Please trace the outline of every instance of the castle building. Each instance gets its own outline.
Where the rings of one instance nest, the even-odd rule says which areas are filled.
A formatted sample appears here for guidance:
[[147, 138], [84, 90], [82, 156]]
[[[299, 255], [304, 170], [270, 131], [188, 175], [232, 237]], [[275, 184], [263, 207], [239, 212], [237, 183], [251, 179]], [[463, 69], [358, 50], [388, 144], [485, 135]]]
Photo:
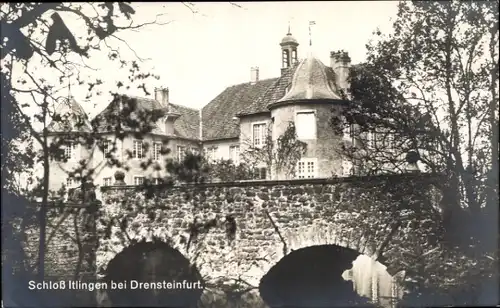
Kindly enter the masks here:
[[[249, 149], [263, 147], [269, 133], [274, 143], [284, 133], [290, 123], [294, 124], [298, 140], [307, 144], [307, 150], [297, 163], [294, 178], [323, 178], [351, 174], [352, 165], [342, 159], [335, 149], [350, 138], [347, 133], [340, 134], [331, 128], [331, 117], [349, 106], [349, 101], [341, 93], [347, 93], [351, 61], [347, 53], [342, 51], [330, 52], [330, 62], [327, 66], [310, 53], [303, 59], [299, 59], [299, 44], [289, 31], [280, 42], [282, 59], [280, 76], [274, 78], [259, 80], [259, 68], [251, 67], [250, 81], [228, 87], [199, 111], [170, 102], [168, 88], [155, 89], [154, 98], [124, 96], [110, 104], [90, 122], [82, 108], [73, 98], [64, 103], [66, 113], [71, 113], [70, 120], [83, 119], [83, 124], [76, 128], [70, 124], [62, 126], [55, 122], [50, 127], [52, 139], [62, 132], [91, 131], [92, 125], [97, 128], [97, 133], [108, 141], [92, 149], [78, 145], [78, 140], [65, 146], [65, 155], [68, 161], [64, 163], [55, 161], [51, 169], [51, 189], [56, 190], [65, 182], [69, 188], [77, 184], [66, 175], [70, 166], [85, 158], [94, 172], [93, 178], [96, 184], [101, 186], [114, 185], [116, 171], [123, 171], [126, 185], [139, 185], [147, 178], [157, 181], [166, 175], [166, 171], [155, 167], [155, 162], [160, 162], [167, 158], [182, 159], [188, 151], [195, 152], [202, 151], [211, 159], [230, 159], [236, 164], [241, 162], [243, 153]], [[119, 120], [116, 115], [128, 105], [130, 101], [134, 102], [134, 109], [129, 118], [140, 118], [141, 111], [153, 111], [155, 118], [150, 120], [148, 133], [138, 137], [123, 119]], [[262, 161], [257, 167], [256, 177], [260, 179], [286, 179], [291, 176], [269, 168]], [[110, 158], [120, 162], [118, 167], [106, 163]], [[154, 162], [144, 169], [144, 161]], [[120, 132], [116, 130], [116, 121], [120, 122]], [[164, 151], [165, 147], [169, 149], [169, 154]]]

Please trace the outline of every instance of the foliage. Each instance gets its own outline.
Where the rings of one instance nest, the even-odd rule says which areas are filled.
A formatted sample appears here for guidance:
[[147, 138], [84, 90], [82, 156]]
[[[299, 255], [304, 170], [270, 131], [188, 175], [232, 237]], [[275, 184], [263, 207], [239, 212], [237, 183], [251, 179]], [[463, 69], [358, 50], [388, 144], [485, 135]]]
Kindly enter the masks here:
[[[70, 83], [75, 71], [78, 84], [89, 88], [88, 98], [101, 93], [102, 79], [84, 76], [95, 69], [88, 66], [84, 60], [107, 51], [109, 62], [130, 68], [129, 84], [145, 81], [153, 75], [142, 73], [138, 61], [127, 61], [113, 46], [117, 42], [128, 46], [127, 42], [120, 40], [119, 33], [129, 29], [138, 29], [146, 25], [156, 23], [137, 24], [131, 19], [136, 10], [128, 3], [58, 3], [5, 3], [1, 5], [2, 45], [1, 49], [2, 69], [1, 75], [2, 97], [2, 147], [2, 187], [10, 192], [8, 202], [2, 202], [2, 224], [3, 238], [14, 241], [26, 237], [27, 228], [38, 228], [47, 229], [47, 239], [51, 228], [32, 221], [39, 211], [32, 203], [41, 196], [43, 211], [51, 198], [54, 202], [68, 191], [64, 186], [60, 191], [49, 191], [50, 164], [56, 161], [66, 162], [62, 148], [72, 142], [79, 142], [85, 148], [96, 149], [95, 145], [100, 143], [101, 136], [89, 124], [85, 113], [73, 114], [56, 105], [67, 107], [72, 111], [71, 99], [60, 95], [60, 84]], [[44, 267], [25, 265], [34, 259], [22, 245], [12, 246], [2, 250], [7, 273], [20, 273], [6, 279], [32, 279], [35, 272], [44, 277]], [[97, 172], [86, 158], [67, 171], [67, 175], [79, 181], [81, 188]], [[77, 243], [80, 259], [76, 267], [75, 277], [79, 277], [83, 261], [83, 247], [77, 234]], [[84, 23], [83, 28], [70, 30], [66, 24], [72, 17]], [[60, 128], [56, 134], [51, 127], [53, 123]], [[44, 259], [45, 250], [41, 249], [39, 262]], [[127, 80], [117, 81], [120, 87], [126, 84]], [[59, 212], [62, 221], [68, 215]], [[42, 174], [38, 174], [38, 166], [42, 169]], [[73, 72], [68, 71], [70, 67], [75, 68]], [[27, 187], [18, 185], [28, 183]], [[50, 13], [51, 21], [47, 19]]]
[[212, 181], [231, 182], [245, 180], [250, 180], [255, 178], [256, 174], [254, 168], [244, 162], [235, 165], [235, 163], [231, 160], [220, 159], [210, 163], [210, 178]]
[[[450, 284], [455, 286], [468, 283], [464, 275], [474, 272], [474, 264], [480, 262], [475, 252], [480, 251], [488, 257], [496, 258], [494, 250], [497, 245], [494, 236], [498, 206], [498, 1], [484, 2], [449, 1], [445, 2], [400, 2], [397, 18], [393, 25], [394, 33], [386, 35], [377, 30], [373, 43], [368, 45], [368, 62], [354, 68], [350, 76], [352, 108], [344, 110], [341, 118], [332, 119], [336, 129], [354, 128], [355, 141], [343, 147], [340, 152], [353, 161], [364, 161], [371, 169], [380, 170], [394, 169], [409, 150], [417, 150], [424, 170], [444, 174], [444, 180], [437, 184], [442, 198], [440, 205], [441, 219], [446, 230], [443, 249], [455, 251], [455, 246], [459, 246], [462, 256], [441, 258], [414, 260], [409, 268], [416, 267], [412, 274], [423, 275], [421, 279], [413, 277], [420, 290], [446, 290]], [[445, 268], [448, 261], [462, 271], [463, 275], [455, 271], [437, 274]], [[369, 133], [375, 131], [376, 142], [363, 142]], [[468, 298], [467, 304], [474, 305], [474, 295]], [[417, 293], [417, 287], [411, 284], [408, 288]], [[385, 142], [387, 138], [393, 139], [391, 147]], [[431, 282], [433, 275], [443, 280]], [[421, 273], [417, 268], [427, 268]], [[464, 263], [457, 260], [471, 260]], [[449, 281], [444, 281], [444, 277], [449, 277]], [[424, 249], [421, 254], [428, 252]]]
[[169, 159], [166, 165], [166, 170], [168, 171], [168, 175], [162, 179], [162, 183], [192, 183], [229, 182], [252, 179], [253, 179], [254, 173], [252, 168], [244, 163], [242, 163], [235, 165], [233, 161], [224, 159], [213, 160], [201, 154], [187, 152], [182, 161]]
[[297, 163], [306, 152], [307, 148], [307, 144], [297, 139], [297, 136], [295, 126], [293, 122], [289, 122], [287, 128], [284, 133], [273, 140], [272, 126], [268, 124], [266, 138], [263, 146], [257, 146], [252, 143], [254, 142], [246, 142], [246, 148], [241, 154], [242, 160], [248, 165], [256, 167], [261, 163], [264, 162], [267, 168], [271, 173], [271, 178], [275, 179], [283, 177], [287, 179], [293, 178], [295, 175]]
[[[14, 209], [13, 204], [22, 204], [42, 197], [41, 207], [45, 210], [50, 202], [58, 202], [69, 193], [71, 202], [87, 202], [86, 184], [93, 181], [104, 168], [114, 168], [126, 171], [138, 167], [119, 156], [118, 146], [126, 139], [134, 138], [144, 140], [143, 148], [146, 153], [153, 148], [149, 135], [161, 123], [167, 110], [145, 108], [137, 98], [122, 95], [111, 89], [112, 100], [101, 117], [90, 120], [86, 114], [71, 97], [70, 86], [76, 81], [78, 87], [88, 89], [87, 100], [103, 94], [103, 87], [107, 81], [101, 75], [96, 78], [95, 69], [88, 65], [86, 61], [107, 53], [106, 69], [112, 69], [113, 65], [129, 71], [121, 80], [111, 80], [116, 86], [117, 91], [129, 90], [136, 87], [149, 96], [147, 85], [151, 79], [159, 77], [143, 71], [142, 60], [119, 34], [129, 30], [139, 30], [145, 26], [163, 24], [156, 20], [140, 24], [136, 22], [134, 6], [128, 2], [90, 3], [5, 3], [1, 7], [2, 47], [2, 115], [9, 120], [2, 123], [2, 172], [2, 187], [20, 194], [23, 202], [9, 202], [8, 211], [3, 211], [2, 228], [4, 238], [16, 239], [25, 235], [25, 226], [35, 214], [24, 212], [21, 207]], [[165, 174], [168, 170], [173, 171], [177, 180], [198, 180], [196, 174], [203, 176], [204, 170], [193, 170], [202, 166], [191, 160], [178, 167], [171, 160], [156, 161], [144, 158], [138, 168]], [[51, 191], [49, 180], [53, 164], [57, 166], [77, 183], [75, 198], [71, 198], [71, 188], [63, 186], [60, 191]], [[33, 259], [23, 247], [16, 247], [2, 253], [11, 260], [22, 262]], [[86, 154], [74, 163], [70, 163], [64, 149], [78, 143]], [[4, 176], [9, 173], [23, 173], [33, 185], [29, 187], [16, 187], [17, 183]], [[82, 242], [86, 239], [77, 234], [75, 238], [79, 256], [75, 277], [79, 277], [85, 248]], [[56, 212], [60, 217], [51, 216], [46, 220], [63, 222], [68, 217], [66, 211]], [[37, 223], [29, 225], [31, 229], [46, 229], [49, 237], [53, 226], [44, 227]], [[166, 157], [170, 150], [166, 147], [169, 138], [164, 138], [160, 155]], [[92, 159], [103, 153], [106, 148], [105, 158], [97, 166]], [[42, 278], [44, 266], [35, 266], [29, 269], [31, 275], [35, 269]], [[135, 59], [128, 59], [124, 52], [129, 51], [135, 55]], [[43, 248], [39, 256], [39, 262], [45, 258]], [[69, 95], [60, 95], [66, 87]], [[35, 167], [40, 167], [43, 174], [39, 175]], [[130, 151], [125, 156], [131, 157], [136, 154]], [[148, 193], [148, 185], [140, 188]], [[76, 217], [81, 218], [81, 213], [74, 213]], [[75, 21], [80, 22], [80, 26], [75, 26]], [[149, 178], [145, 184], [152, 184]], [[28, 209], [36, 208], [29, 204]], [[185, 7], [193, 9], [191, 4]]]

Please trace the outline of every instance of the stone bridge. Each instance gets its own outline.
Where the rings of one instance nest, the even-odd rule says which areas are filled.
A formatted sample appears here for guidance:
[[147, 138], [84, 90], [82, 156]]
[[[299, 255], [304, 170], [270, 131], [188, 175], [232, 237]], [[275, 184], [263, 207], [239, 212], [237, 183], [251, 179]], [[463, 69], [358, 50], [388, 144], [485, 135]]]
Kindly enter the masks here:
[[[283, 285], [286, 281], [321, 280], [322, 276], [341, 275], [359, 254], [365, 254], [385, 265], [391, 276], [405, 269], [405, 257], [415, 249], [415, 245], [431, 245], [439, 228], [439, 198], [434, 187], [440, 177], [428, 174], [379, 175], [378, 176], [280, 181], [257, 181], [230, 183], [215, 183], [144, 189], [128, 186], [115, 186], [102, 188], [102, 204], [96, 213], [77, 214], [71, 224], [49, 223], [54, 238], [47, 246], [46, 274], [51, 277], [73, 277], [75, 261], [79, 259], [80, 272], [74, 275], [82, 280], [96, 280], [106, 282], [124, 280], [155, 281], [169, 277], [173, 280], [201, 281], [204, 290], [188, 295], [196, 297], [189, 305], [201, 307], [229, 307], [229, 297], [221, 304], [213, 304], [230, 291], [251, 302], [248, 307], [281, 306], [285, 297], [294, 297], [295, 305], [300, 299], [297, 294], [305, 290], [306, 281], [300, 286]], [[97, 290], [97, 301], [100, 306], [116, 306], [134, 291]], [[77, 242], [69, 240], [79, 235], [68, 229], [89, 220], [89, 216], [96, 220], [93, 228], [74, 228], [84, 238]], [[334, 286], [341, 294], [346, 292], [337, 281]], [[136, 294], [144, 298], [145, 290]], [[128, 305], [133, 305], [134, 299], [128, 299]], [[328, 270], [329, 263], [338, 264]], [[308, 296], [318, 297], [312, 290]], [[148, 305], [162, 304], [149, 301]], [[92, 229], [95, 235], [86, 234]]]
[[421, 234], [426, 242], [432, 240], [431, 234], [424, 234], [436, 220], [436, 196], [432, 186], [437, 177], [424, 174], [402, 175], [282, 181], [258, 181], [234, 183], [217, 183], [176, 187], [142, 193], [131, 187], [117, 186], [106, 189], [103, 193], [103, 204], [97, 230], [100, 234], [96, 260], [97, 270], [103, 277], [108, 273], [107, 266], [124, 248], [133, 246], [140, 242], [156, 241], [166, 243], [184, 256], [198, 271], [208, 289], [237, 283], [257, 287], [269, 271], [288, 255], [305, 248], [326, 245], [345, 248], [346, 253], [353, 252], [349, 262], [353, 261], [358, 254], [364, 254], [383, 262], [391, 276], [404, 269], [404, 252], [413, 250], [414, 241], [405, 242], [410, 234]]

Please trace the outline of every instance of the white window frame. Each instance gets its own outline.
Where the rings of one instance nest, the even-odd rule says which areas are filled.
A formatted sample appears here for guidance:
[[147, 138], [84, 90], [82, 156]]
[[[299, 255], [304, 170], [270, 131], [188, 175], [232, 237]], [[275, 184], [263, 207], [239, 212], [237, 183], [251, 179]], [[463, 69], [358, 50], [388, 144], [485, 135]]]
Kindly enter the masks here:
[[68, 189], [71, 188], [75, 188], [76, 186], [76, 180], [74, 178], [68, 177], [66, 180], [66, 186]]
[[342, 165], [342, 173], [344, 177], [350, 176], [353, 175], [353, 166], [352, 162], [346, 159], [347, 160], [343, 160]]
[[[301, 179], [312, 178], [316, 178], [318, 173], [318, 159], [316, 158], [301, 158], [297, 163], [296, 178]], [[311, 171], [311, 167], [312, 165], [312, 169]]]
[[377, 138], [378, 132], [375, 130], [369, 132], [369, 147], [376, 149], [377, 147], [378, 142]]
[[[134, 139], [133, 141], [132, 148], [133, 146], [132, 153], [132, 158], [135, 159], [143, 159], [144, 157], [144, 141], [140, 139]], [[141, 146], [136, 149], [136, 144], [138, 144]], [[140, 149], [140, 151], [139, 151], [138, 150]], [[139, 152], [140, 152], [140, 156], [139, 153]]]
[[156, 185], [160, 185], [162, 180], [162, 178], [160, 177], [154, 177], [153, 180], [153, 184]]
[[[144, 176], [138, 175], [139, 176], [134, 176], [134, 185], [137, 186], [142, 185], [144, 182], [145, 178]], [[139, 183], [138, 183], [140, 178], [141, 179], [143, 180]]]
[[[316, 140], [317, 138], [317, 114], [316, 110], [309, 109], [306, 109], [302, 110], [297, 110], [295, 113], [294, 123], [296, 129], [297, 139], [302, 140]], [[314, 117], [314, 134], [313, 138], [305, 137], [301, 136], [299, 132], [298, 118], [299, 114], [312, 114]]]
[[162, 143], [160, 142], [154, 142], [153, 145], [153, 160], [156, 161], [161, 161], [162, 157]]
[[[251, 125], [251, 138], [252, 136], [251, 142], [254, 147], [262, 147], [266, 144], [267, 134], [268, 122], [264, 121], [260, 121], [258, 122], [252, 122]], [[260, 141], [257, 145], [255, 142], [255, 126], [259, 126], [263, 127], [263, 130], [259, 131], [260, 138], [259, 141]]]
[[[104, 177], [103, 180], [103, 185], [104, 187], [109, 186], [113, 185], [112, 184], [112, 177]], [[106, 182], [110, 181], [109, 182], [109, 183]]]
[[384, 143], [384, 147], [385, 149], [390, 151], [395, 149], [395, 134], [390, 132], [389, 132], [385, 134]]
[[356, 140], [356, 127], [354, 123], [349, 123], [351, 124], [347, 125], [346, 126], [347, 122], [345, 118], [342, 119], [343, 131], [343, 136], [344, 140], [349, 141], [351, 146], [355, 146]]
[[353, 146], [356, 142], [356, 128], [355, 124], [350, 124], [348, 130], [348, 137], [351, 141]]
[[103, 143], [103, 157], [104, 159], [112, 157], [111, 156], [111, 151], [113, 147], [112, 146], [113, 141], [109, 139], [105, 139]]
[[213, 161], [212, 162], [217, 160], [218, 148], [217, 146], [211, 146], [206, 149], [206, 151], [207, 157], [209, 161]]
[[[252, 170], [253, 174], [253, 178], [257, 180], [266, 180], [268, 175], [268, 172], [267, 167], [261, 166], [263, 167], [256, 167]], [[263, 172], [265, 172], [264, 177], [262, 170], [266, 170]]]
[[188, 150], [186, 146], [179, 146], [178, 144], [177, 149], [177, 157], [179, 161], [183, 161], [185, 158]]
[[78, 157], [77, 153], [80, 145], [74, 142], [70, 142], [68, 146], [67, 144], [64, 149], [64, 157], [69, 161], [74, 161], [78, 159]]
[[229, 148], [229, 157], [232, 161], [234, 165], [238, 165], [239, 163], [240, 150], [240, 146], [238, 145], [230, 145]]

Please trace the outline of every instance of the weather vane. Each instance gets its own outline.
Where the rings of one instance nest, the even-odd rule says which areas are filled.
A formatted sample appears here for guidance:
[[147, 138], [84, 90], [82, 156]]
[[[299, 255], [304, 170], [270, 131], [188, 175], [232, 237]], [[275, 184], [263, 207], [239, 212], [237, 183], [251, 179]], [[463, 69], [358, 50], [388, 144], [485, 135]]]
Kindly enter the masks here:
[[311, 26], [316, 25], [316, 22], [314, 21], [309, 21], [309, 46], [312, 46], [312, 41]]
[[67, 67], [68, 89], [68, 101], [70, 100], [71, 96], [71, 78], [73, 77], [74, 73], [74, 67], [69, 66]]

